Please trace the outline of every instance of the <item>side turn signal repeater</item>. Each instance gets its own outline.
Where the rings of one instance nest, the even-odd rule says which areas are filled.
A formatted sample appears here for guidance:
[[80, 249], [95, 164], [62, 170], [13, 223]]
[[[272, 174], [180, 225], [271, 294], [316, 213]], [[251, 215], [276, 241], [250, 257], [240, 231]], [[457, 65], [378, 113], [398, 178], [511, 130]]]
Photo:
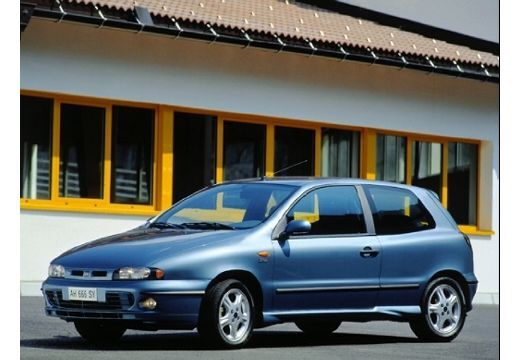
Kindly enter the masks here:
[[258, 257], [259, 255], [258, 262], [263, 263], [264, 263], [268, 262], [268, 258], [270, 254], [269, 252], [264, 250], [257, 253]]

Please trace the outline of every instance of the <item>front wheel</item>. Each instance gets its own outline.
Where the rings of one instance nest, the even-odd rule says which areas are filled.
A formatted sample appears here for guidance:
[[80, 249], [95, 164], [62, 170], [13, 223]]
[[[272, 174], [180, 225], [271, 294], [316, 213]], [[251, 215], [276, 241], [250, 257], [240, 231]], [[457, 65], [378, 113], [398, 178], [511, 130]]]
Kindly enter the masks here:
[[106, 344], [118, 341], [122, 336], [126, 330], [124, 327], [103, 322], [99, 321], [89, 321], [86, 320], [82, 321], [75, 321], [74, 324], [76, 329], [81, 336], [89, 342]]
[[451, 341], [459, 334], [463, 327], [466, 316], [466, 309], [463, 294], [458, 283], [449, 277], [444, 277], [433, 280], [428, 286], [423, 297], [421, 307], [422, 313], [419, 318], [410, 321], [410, 327], [420, 340], [433, 342], [447, 342]]
[[211, 288], [203, 302], [200, 315], [198, 329], [200, 335], [207, 343], [218, 347], [237, 348], [244, 346], [252, 336], [254, 317], [254, 303], [249, 291], [246, 286], [239, 281], [231, 279], [218, 283]]
[[301, 331], [308, 335], [317, 336], [324, 336], [329, 335], [339, 328], [341, 321], [331, 320], [305, 320], [303, 321], [296, 321], [295, 324]]

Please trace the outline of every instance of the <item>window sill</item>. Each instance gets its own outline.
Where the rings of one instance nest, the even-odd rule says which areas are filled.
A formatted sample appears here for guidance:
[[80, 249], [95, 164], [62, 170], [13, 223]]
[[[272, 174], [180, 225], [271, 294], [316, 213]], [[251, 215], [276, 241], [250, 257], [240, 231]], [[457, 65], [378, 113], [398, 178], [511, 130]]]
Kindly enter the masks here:
[[147, 216], [152, 216], [160, 213], [153, 206], [145, 205], [110, 204], [108, 205], [100, 201], [90, 200], [92, 201], [87, 201], [84, 199], [75, 199], [68, 201], [61, 201], [57, 203], [53, 201], [47, 200], [20, 199], [20, 209], [27, 210], [53, 211], [70, 212], [92, 213], [124, 215]]
[[459, 230], [468, 235], [485, 236], [491, 236], [495, 234], [494, 230], [489, 230], [479, 229], [475, 226], [461, 225], [459, 225]]

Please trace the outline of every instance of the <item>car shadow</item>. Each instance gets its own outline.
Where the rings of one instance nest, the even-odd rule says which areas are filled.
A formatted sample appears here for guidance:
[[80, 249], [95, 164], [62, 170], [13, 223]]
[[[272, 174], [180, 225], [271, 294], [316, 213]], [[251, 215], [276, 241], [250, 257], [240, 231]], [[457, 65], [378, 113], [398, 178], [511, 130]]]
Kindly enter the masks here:
[[[147, 350], [197, 350], [201, 351], [212, 350], [204, 345], [196, 332], [188, 332], [184, 333], [158, 333], [125, 335], [119, 342], [108, 345], [93, 345], [78, 337], [59, 336], [45, 339], [24, 339], [20, 341], [21, 347], [54, 349], [59, 350]], [[298, 331], [267, 331], [257, 330], [246, 348], [276, 348], [309, 347], [337, 345], [359, 345], [401, 343], [414, 343], [418, 342], [417, 338], [394, 336], [361, 334], [345, 333], [334, 333], [325, 337], [310, 337]]]

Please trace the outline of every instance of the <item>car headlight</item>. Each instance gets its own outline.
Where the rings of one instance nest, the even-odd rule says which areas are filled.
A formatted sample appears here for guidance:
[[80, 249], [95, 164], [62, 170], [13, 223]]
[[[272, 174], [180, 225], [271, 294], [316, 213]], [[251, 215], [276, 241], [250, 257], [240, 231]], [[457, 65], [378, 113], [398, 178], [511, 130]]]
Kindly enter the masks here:
[[157, 280], [164, 278], [164, 271], [160, 269], [143, 267], [123, 267], [113, 272], [113, 280], [140, 280], [144, 279]]
[[64, 267], [60, 265], [54, 264], [50, 264], [48, 271], [48, 275], [49, 277], [58, 278], [63, 278], [65, 273]]

